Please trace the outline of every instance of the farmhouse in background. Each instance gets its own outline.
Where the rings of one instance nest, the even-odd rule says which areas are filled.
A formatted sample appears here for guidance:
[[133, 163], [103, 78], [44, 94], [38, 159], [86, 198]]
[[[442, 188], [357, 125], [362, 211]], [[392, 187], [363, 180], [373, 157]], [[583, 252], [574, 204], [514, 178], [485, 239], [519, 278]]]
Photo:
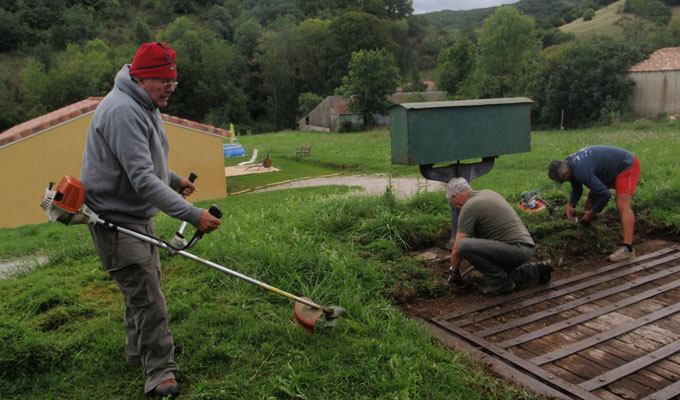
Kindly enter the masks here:
[[[65, 174], [79, 178], [88, 127], [101, 97], [92, 97], [17, 125], [0, 134], [0, 186], [6, 190], [0, 201], [0, 228], [48, 222], [44, 212], [40, 207], [40, 200], [50, 181], [59, 182]], [[180, 175], [187, 177], [191, 171], [198, 175], [197, 185], [200, 189], [189, 199], [193, 201], [217, 198], [226, 196], [223, 150], [223, 139], [232, 137], [229, 131], [163, 114], [164, 125], [170, 144], [169, 162], [171, 169]]]
[[647, 59], [633, 66], [628, 71], [629, 77], [636, 83], [630, 101], [631, 108], [634, 114], [647, 117], [654, 117], [660, 114], [675, 114], [680, 112], [680, 47], [671, 47], [657, 50]]
[[[299, 120], [298, 125], [299, 130], [308, 131], [337, 132], [343, 121], [348, 121], [354, 124], [363, 124], [363, 118], [360, 114], [356, 114], [349, 111], [348, 101], [341, 96], [328, 96], [308, 114]], [[430, 81], [423, 81], [427, 86], [427, 91], [423, 92], [404, 92], [397, 88], [397, 93], [390, 95], [389, 99], [392, 103], [397, 104], [412, 102], [434, 101], [443, 100], [446, 94], [445, 92], [437, 91], [433, 91], [434, 82]], [[389, 115], [374, 115], [377, 125], [384, 125], [389, 123]]]

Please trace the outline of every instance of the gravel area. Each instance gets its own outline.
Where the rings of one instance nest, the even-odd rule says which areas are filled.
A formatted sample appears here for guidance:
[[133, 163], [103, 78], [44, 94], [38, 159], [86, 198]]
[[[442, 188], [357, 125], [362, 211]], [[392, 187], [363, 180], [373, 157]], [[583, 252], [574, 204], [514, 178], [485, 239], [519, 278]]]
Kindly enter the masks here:
[[409, 177], [401, 178], [392, 178], [382, 175], [357, 175], [355, 176], [346, 176], [315, 178], [304, 179], [270, 186], [252, 191], [255, 192], [260, 192], [284, 189], [317, 186], [336, 185], [357, 186], [362, 188], [365, 193], [370, 194], [380, 194], [384, 193], [388, 185], [392, 184], [392, 189], [397, 197], [404, 198], [410, 197], [419, 192], [429, 191], [428, 192], [445, 190], [445, 183], [424, 179], [426, 178], [413, 178]]
[[0, 263], [0, 280], [8, 277], [13, 269], [29, 269], [43, 264], [48, 261], [47, 257], [31, 257], [29, 258], [21, 259], [17, 260], [7, 261]]

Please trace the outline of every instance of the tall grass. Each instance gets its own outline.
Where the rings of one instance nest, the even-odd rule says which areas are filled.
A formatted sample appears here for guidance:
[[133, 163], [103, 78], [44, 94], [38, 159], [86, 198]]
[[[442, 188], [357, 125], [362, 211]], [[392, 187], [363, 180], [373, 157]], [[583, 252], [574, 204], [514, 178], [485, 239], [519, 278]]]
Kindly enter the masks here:
[[[403, 255], [403, 249], [417, 242], [434, 242], [447, 225], [446, 206], [436, 193], [425, 193], [404, 203], [391, 196], [344, 196], [345, 188], [315, 188], [228, 197], [218, 203], [226, 211], [222, 228], [201, 240], [193, 253], [288, 291], [311, 298], [325, 305], [341, 305], [348, 310], [337, 328], [310, 335], [295, 325], [291, 301], [183, 258], [163, 254], [164, 284], [184, 398], [205, 399], [332, 399], [457, 398], [465, 399], [524, 398], [524, 393], [490, 378], [465, 355], [449, 352], [414, 322], [406, 319], [385, 295], [407, 276], [432, 277], [418, 263]], [[143, 370], [125, 364], [122, 298], [115, 284], [101, 268], [83, 226], [65, 227], [44, 224], [33, 227], [37, 231], [20, 248], [56, 257], [53, 262], [0, 283], [0, 389], [4, 398], [19, 399], [142, 399]], [[159, 234], [169, 239], [177, 227], [177, 222], [161, 214], [156, 219]], [[1, 242], [22, 240], [17, 233], [23, 229], [0, 229]], [[44, 239], [58, 231], [60, 239], [56, 244]], [[432, 290], [434, 283], [408, 290]]]

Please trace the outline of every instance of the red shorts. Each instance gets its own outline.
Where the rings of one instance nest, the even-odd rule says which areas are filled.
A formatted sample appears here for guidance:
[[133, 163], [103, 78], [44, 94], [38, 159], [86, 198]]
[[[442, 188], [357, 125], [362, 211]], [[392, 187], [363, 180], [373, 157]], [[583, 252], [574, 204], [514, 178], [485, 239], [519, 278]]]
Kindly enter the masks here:
[[641, 168], [638, 159], [634, 155], [634, 161], [632, 166], [618, 175], [615, 182], [606, 186], [611, 189], [616, 189], [616, 194], [634, 194], [639, 178]]

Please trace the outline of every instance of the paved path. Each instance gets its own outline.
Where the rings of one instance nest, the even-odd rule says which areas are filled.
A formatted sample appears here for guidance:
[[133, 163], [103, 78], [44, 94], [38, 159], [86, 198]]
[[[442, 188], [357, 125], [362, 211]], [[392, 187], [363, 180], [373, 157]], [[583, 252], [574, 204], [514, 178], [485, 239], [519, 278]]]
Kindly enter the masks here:
[[42, 265], [48, 261], [47, 257], [31, 257], [22, 259], [4, 262], [5, 263], [0, 263], [0, 280], [6, 277], [9, 270], [16, 268], [31, 268], [37, 265]]
[[392, 178], [382, 175], [357, 175], [353, 176], [345, 176], [314, 178], [304, 179], [270, 186], [252, 191], [255, 192], [260, 192], [293, 188], [318, 186], [335, 185], [358, 186], [364, 189], [365, 193], [370, 194], [380, 194], [384, 193], [390, 183], [392, 185], [392, 189], [397, 197], [404, 198], [411, 197], [417, 193], [426, 191], [430, 192], [443, 190], [445, 187], [445, 183], [424, 179], [426, 178], [413, 178], [409, 177], [401, 178]]

